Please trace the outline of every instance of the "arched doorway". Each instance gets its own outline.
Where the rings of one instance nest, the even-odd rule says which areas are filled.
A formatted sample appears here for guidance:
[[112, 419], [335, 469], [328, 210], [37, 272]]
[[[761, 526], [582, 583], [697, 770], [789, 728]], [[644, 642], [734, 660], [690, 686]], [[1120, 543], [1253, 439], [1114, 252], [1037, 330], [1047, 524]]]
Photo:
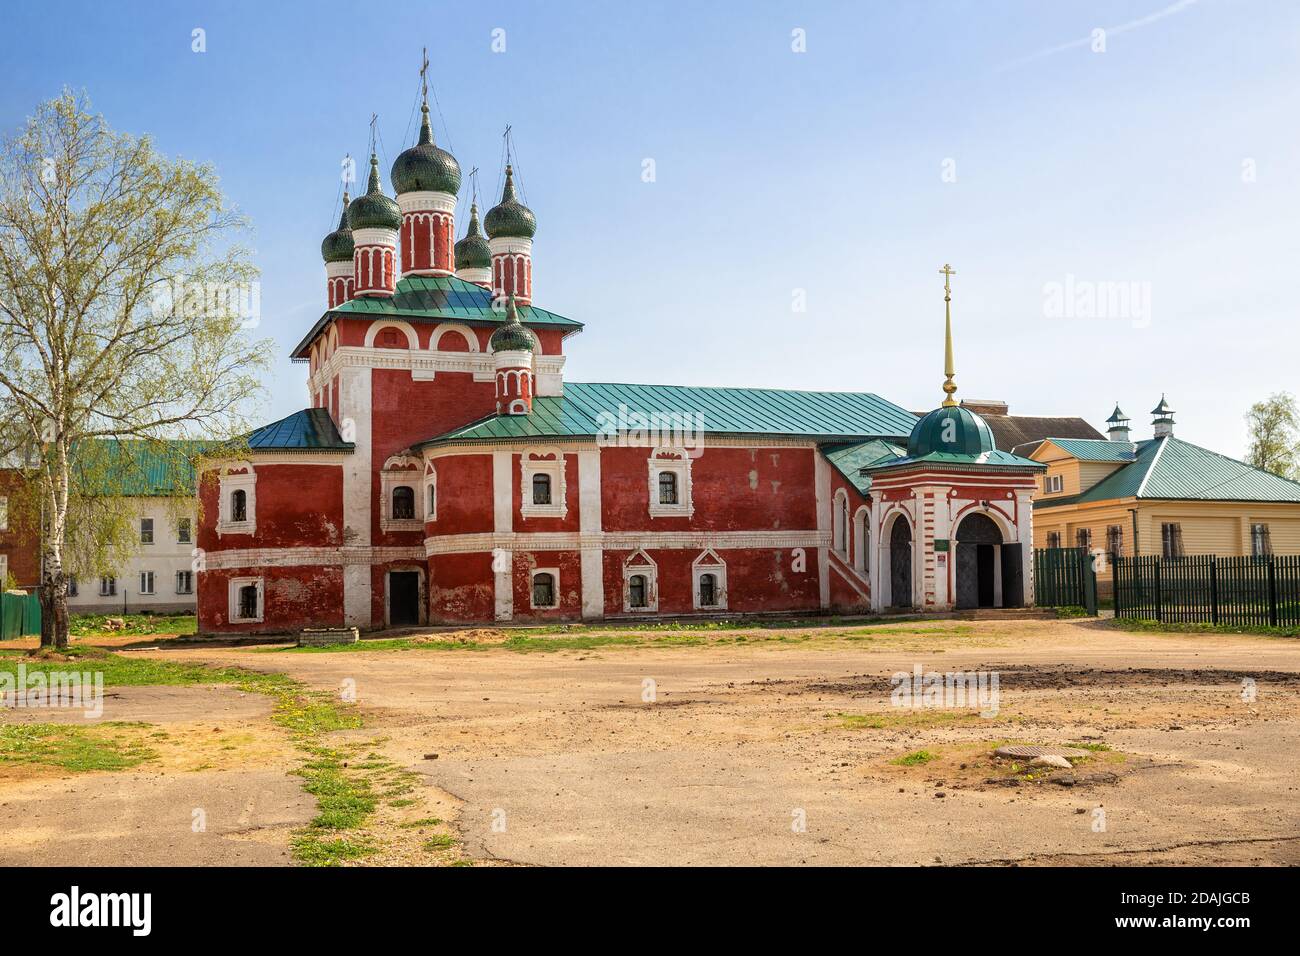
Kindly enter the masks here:
[[909, 522], [900, 515], [894, 519], [890, 534], [890, 606], [900, 608], [909, 608], [913, 606], [912, 583], [912, 535]]
[[971, 513], [961, 520], [956, 533], [956, 566], [955, 607], [960, 608], [993, 608], [1001, 605], [1001, 570], [1003, 537], [1000, 528], [990, 517], [981, 513]]

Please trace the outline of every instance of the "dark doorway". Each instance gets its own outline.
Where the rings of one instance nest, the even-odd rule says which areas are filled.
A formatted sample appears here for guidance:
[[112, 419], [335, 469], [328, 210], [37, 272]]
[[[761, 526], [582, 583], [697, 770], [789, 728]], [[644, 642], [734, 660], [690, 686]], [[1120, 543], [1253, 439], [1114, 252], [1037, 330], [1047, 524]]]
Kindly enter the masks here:
[[391, 626], [411, 626], [419, 623], [419, 573], [415, 571], [389, 572], [389, 613]]
[[890, 543], [890, 583], [891, 607], [908, 608], [913, 607], [912, 582], [912, 538], [910, 526], [905, 518], [901, 517], [896, 518], [891, 530]]
[[1002, 541], [1002, 534], [996, 523], [985, 514], [975, 513], [963, 518], [957, 530], [956, 561], [956, 594], [955, 606], [960, 609], [971, 608], [991, 608], [997, 606], [996, 588], [998, 549]]

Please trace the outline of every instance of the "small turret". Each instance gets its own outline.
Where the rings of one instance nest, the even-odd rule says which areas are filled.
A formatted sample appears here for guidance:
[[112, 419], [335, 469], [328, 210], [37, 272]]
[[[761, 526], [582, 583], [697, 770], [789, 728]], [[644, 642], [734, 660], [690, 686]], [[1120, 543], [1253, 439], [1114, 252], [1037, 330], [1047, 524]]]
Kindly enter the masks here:
[[489, 243], [480, 230], [477, 205], [472, 203], [467, 233], [455, 246], [455, 261], [456, 275], [463, 280], [477, 284], [485, 288], [490, 288], [492, 280], [492, 256]]
[[1158, 439], [1173, 436], [1173, 427], [1175, 423], [1173, 417], [1175, 412], [1168, 404], [1163, 393], [1160, 402], [1151, 412], [1155, 417], [1153, 421], [1154, 437]]
[[342, 210], [338, 227], [323, 239], [321, 250], [327, 273], [327, 306], [332, 309], [350, 300], [353, 296], [354, 280], [354, 244], [352, 232], [348, 225], [348, 214], [349, 196], [346, 190], [343, 195]]
[[1125, 442], [1130, 442], [1130, 420], [1122, 411], [1117, 403], [1111, 415], [1106, 421], [1108, 428], [1108, 437], [1110, 441]]
[[382, 192], [377, 154], [372, 151], [370, 172], [367, 192], [349, 205], [347, 215], [354, 245], [354, 268], [355, 296], [391, 296], [396, 283], [396, 251], [398, 230], [402, 224], [402, 218], [396, 202]]
[[501, 202], [490, 210], [484, 220], [492, 258], [492, 288], [494, 296], [516, 296], [521, 304], [531, 304], [532, 282], [531, 248], [537, 226], [536, 218], [530, 209], [517, 200], [515, 193], [512, 165], [507, 164]]
[[494, 331], [490, 339], [489, 348], [493, 355], [496, 374], [496, 409], [498, 414], [525, 415], [531, 413], [534, 391], [532, 337], [520, 321], [515, 296], [509, 295], [505, 323]]

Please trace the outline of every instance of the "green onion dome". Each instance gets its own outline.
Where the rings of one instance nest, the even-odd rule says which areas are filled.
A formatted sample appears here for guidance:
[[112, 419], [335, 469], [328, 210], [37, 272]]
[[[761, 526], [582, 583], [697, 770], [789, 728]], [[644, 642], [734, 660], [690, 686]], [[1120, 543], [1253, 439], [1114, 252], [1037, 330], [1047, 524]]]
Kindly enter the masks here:
[[477, 205], [472, 203], [468, 229], [465, 237], [456, 243], [454, 249], [456, 270], [475, 268], [491, 268], [491, 253], [487, 239], [480, 233]]
[[399, 154], [390, 169], [390, 178], [397, 194], [424, 191], [448, 193], [454, 195], [459, 191], [461, 180], [461, 171], [457, 160], [448, 152], [436, 146], [434, 142], [427, 103], [422, 106], [423, 116], [418, 143]]
[[402, 218], [396, 201], [383, 193], [380, 182], [378, 159], [376, 154], [372, 153], [367, 193], [353, 201], [348, 209], [348, 225], [352, 231], [366, 228], [401, 229]]
[[514, 296], [512, 293], [508, 299], [506, 323], [495, 330], [490, 338], [489, 347], [491, 352], [514, 351], [531, 351], [533, 344], [531, 336], [520, 322]]
[[914, 458], [935, 453], [975, 456], [994, 451], [996, 446], [991, 429], [981, 416], [961, 406], [950, 405], [940, 407], [923, 416], [914, 427], [908, 440], [908, 456]]
[[343, 206], [339, 224], [336, 230], [327, 235], [322, 242], [321, 251], [323, 259], [326, 263], [340, 261], [351, 261], [353, 257], [354, 245], [351, 230], [348, 225], [348, 215], [349, 197], [345, 190], [343, 197]]
[[505, 181], [501, 202], [488, 212], [484, 220], [484, 226], [490, 238], [507, 237], [532, 238], [536, 231], [536, 219], [533, 212], [516, 199], [514, 188], [512, 166], [507, 164]]

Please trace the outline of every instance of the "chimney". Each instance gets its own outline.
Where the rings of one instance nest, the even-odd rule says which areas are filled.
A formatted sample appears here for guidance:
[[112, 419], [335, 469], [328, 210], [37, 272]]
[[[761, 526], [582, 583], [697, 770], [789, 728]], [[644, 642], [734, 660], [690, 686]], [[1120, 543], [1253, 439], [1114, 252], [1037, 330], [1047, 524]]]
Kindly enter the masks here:
[[1156, 439], [1168, 437], [1173, 437], [1173, 427], [1175, 423], [1173, 417], [1174, 411], [1168, 404], [1163, 393], [1161, 401], [1151, 412], [1155, 417], [1153, 421], [1154, 435]]
[[1108, 428], [1107, 432], [1109, 440], [1119, 442], [1130, 442], [1130, 420], [1122, 411], [1117, 403], [1111, 415], [1106, 421]]

